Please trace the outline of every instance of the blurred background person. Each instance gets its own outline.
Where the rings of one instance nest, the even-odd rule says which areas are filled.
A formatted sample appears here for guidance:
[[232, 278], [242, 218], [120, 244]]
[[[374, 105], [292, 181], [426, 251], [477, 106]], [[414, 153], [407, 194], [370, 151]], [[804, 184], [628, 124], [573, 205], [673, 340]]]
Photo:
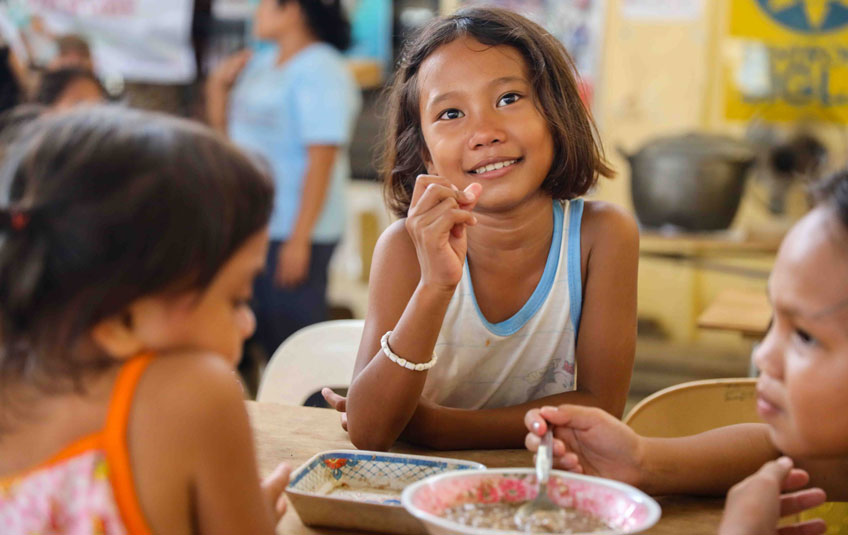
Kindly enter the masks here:
[[79, 67], [94, 72], [95, 70], [89, 43], [81, 36], [76, 34], [67, 34], [57, 38], [56, 43], [58, 51], [56, 57], [49, 63], [49, 69], [56, 69], [64, 67]]
[[207, 81], [207, 113], [212, 126], [228, 134], [233, 141], [267, 160], [275, 180], [277, 193], [270, 228], [272, 241], [265, 273], [257, 279], [254, 300], [258, 324], [255, 339], [269, 357], [285, 338], [300, 328], [328, 318], [326, 296], [329, 260], [343, 233], [345, 222], [345, 192], [350, 173], [348, 151], [355, 120], [361, 106], [361, 94], [340, 53], [351, 45], [350, 24], [339, 0], [261, 0], [253, 18], [254, 36], [273, 45], [239, 52], [222, 62]]
[[0, 33], [0, 112], [13, 107], [24, 100], [27, 84], [27, 73], [26, 69], [19, 59], [10, 45], [3, 38]]
[[61, 110], [82, 104], [95, 104], [108, 100], [108, 94], [101, 83], [91, 70], [79, 67], [63, 67], [54, 70], [50, 70], [42, 74], [34, 99], [36, 103], [54, 110]]

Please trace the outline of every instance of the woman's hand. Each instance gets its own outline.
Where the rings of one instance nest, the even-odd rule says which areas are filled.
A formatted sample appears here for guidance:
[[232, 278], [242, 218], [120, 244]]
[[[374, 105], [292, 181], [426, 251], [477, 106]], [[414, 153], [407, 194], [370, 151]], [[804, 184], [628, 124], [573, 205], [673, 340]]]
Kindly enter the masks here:
[[525, 424], [530, 432], [525, 439], [525, 446], [531, 451], [537, 451], [541, 437], [546, 432], [548, 424], [553, 426], [554, 442], [554, 466], [565, 470], [610, 478], [638, 486], [643, 455], [641, 437], [619, 420], [601, 409], [576, 405], [562, 405], [558, 407], [544, 407], [528, 411], [525, 417]]
[[286, 463], [280, 463], [271, 474], [262, 480], [262, 491], [264, 496], [274, 515], [274, 525], [278, 524], [285, 513], [287, 505], [286, 499], [284, 491], [288, 484], [291, 471], [291, 467]]
[[227, 113], [230, 91], [244, 68], [251, 55], [251, 51], [246, 49], [232, 55], [221, 62], [208, 78], [206, 84], [206, 107], [207, 119], [211, 127], [225, 135], [227, 131]]
[[229, 56], [220, 62], [209, 76], [209, 87], [228, 94], [246, 65], [251, 56], [252, 52], [250, 49], [244, 49]]
[[303, 240], [289, 239], [279, 249], [277, 266], [274, 276], [275, 281], [278, 286], [286, 288], [293, 288], [303, 283], [308, 278], [311, 254], [311, 243], [307, 240]]
[[787, 457], [781, 458], [767, 463], [756, 473], [736, 485], [729, 491], [722, 520], [719, 529], [719, 535], [813, 535], [824, 534], [827, 528], [824, 522], [819, 519], [777, 528], [780, 517], [798, 513], [824, 503], [826, 497], [824, 491], [814, 488], [783, 494], [782, 491], [792, 491], [807, 485], [810, 476], [803, 470], [794, 469], [792, 460]]
[[415, 246], [421, 272], [421, 282], [426, 285], [453, 290], [461, 279], [467, 248], [466, 226], [476, 224], [476, 218], [472, 213], [483, 187], [477, 183], [470, 184], [465, 190], [460, 191], [445, 178], [431, 175], [419, 175], [416, 181], [405, 226]]

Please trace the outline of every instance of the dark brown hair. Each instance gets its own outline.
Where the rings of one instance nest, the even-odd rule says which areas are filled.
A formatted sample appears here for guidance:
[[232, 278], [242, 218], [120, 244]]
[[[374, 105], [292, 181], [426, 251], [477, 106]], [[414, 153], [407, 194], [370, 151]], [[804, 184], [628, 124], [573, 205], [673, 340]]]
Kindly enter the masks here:
[[556, 199], [569, 199], [583, 195], [595, 184], [599, 174], [610, 178], [614, 173], [604, 160], [602, 149], [596, 140], [597, 130], [579, 95], [573, 62], [562, 44], [539, 25], [509, 10], [489, 7], [469, 7], [433, 21], [406, 45], [393, 81], [388, 91], [389, 95], [386, 135], [381, 166], [386, 198], [390, 208], [400, 217], [407, 214], [416, 177], [426, 172], [425, 161], [427, 150], [420, 125], [418, 75], [421, 64], [438, 48], [466, 36], [490, 46], [506, 45], [515, 48], [524, 58], [540, 111], [548, 122], [555, 149], [553, 164], [541, 188]]
[[52, 387], [57, 378], [79, 379], [85, 370], [108, 364], [105, 355], [91, 354], [87, 331], [99, 321], [123, 312], [132, 302], [144, 296], [205, 289], [222, 266], [246, 240], [267, 225], [273, 201], [273, 184], [240, 150], [202, 125], [153, 113], [103, 106], [47, 115], [27, 126], [8, 150], [0, 175], [0, 328], [0, 383], [13, 377]]
[[331, 45], [340, 51], [345, 51], [350, 47], [352, 39], [352, 28], [341, 0], [277, 0], [279, 6], [290, 2], [297, 1], [309, 27], [318, 39]]

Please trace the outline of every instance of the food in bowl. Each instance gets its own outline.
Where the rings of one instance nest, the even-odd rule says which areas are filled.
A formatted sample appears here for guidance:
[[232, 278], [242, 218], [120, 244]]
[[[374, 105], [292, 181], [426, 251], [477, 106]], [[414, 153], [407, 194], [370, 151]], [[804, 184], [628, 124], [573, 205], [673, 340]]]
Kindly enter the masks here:
[[[577, 511], [601, 523], [586, 526], [574, 521], [566, 525], [536, 526], [527, 531], [509, 522], [509, 516], [522, 505], [536, 496], [535, 470], [528, 468], [492, 470], [472, 470], [435, 475], [408, 486], [402, 494], [401, 501], [404, 507], [424, 524], [431, 535], [496, 535], [536, 533], [577, 534], [625, 534], [638, 533], [652, 527], [660, 518], [660, 507], [653, 499], [631, 486], [612, 480], [553, 470], [548, 485], [548, 496], [557, 505]], [[470, 512], [467, 522], [460, 517], [462, 511]]]
[[590, 514], [571, 507], [563, 507], [557, 511], [539, 510], [520, 520], [516, 518], [516, 513], [526, 502], [502, 502], [491, 504], [466, 503], [446, 509], [443, 513], [444, 518], [465, 525], [480, 528], [504, 530], [518, 530], [525, 533], [538, 534], [563, 534], [567, 535], [602, 532], [612, 529], [606, 523]]

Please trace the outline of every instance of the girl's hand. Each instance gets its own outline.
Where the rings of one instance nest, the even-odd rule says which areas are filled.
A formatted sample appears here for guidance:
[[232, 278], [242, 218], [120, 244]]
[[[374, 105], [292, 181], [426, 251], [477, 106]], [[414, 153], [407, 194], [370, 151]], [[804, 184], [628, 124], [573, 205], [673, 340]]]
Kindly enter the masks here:
[[334, 392], [332, 389], [326, 387], [322, 389], [321, 393], [327, 403], [340, 414], [340, 423], [343, 430], [347, 431], [346, 397], [340, 395]]
[[824, 491], [814, 488], [784, 494], [780, 492], [798, 489], [809, 483], [809, 475], [803, 470], [793, 468], [793, 461], [786, 456], [774, 461], [768, 462], [756, 473], [736, 485], [729, 491], [722, 520], [719, 529], [719, 535], [813, 535], [824, 534], [827, 529], [825, 523], [819, 519], [777, 528], [778, 522], [782, 516], [792, 515], [824, 503], [826, 497]]
[[416, 181], [405, 226], [415, 245], [421, 272], [421, 283], [453, 290], [460, 281], [467, 250], [466, 226], [476, 224], [476, 218], [472, 213], [483, 187], [477, 183], [470, 184], [464, 191], [460, 191], [444, 178], [432, 175], [419, 175]]
[[274, 525], [278, 524], [285, 513], [287, 505], [284, 489], [288, 485], [291, 467], [285, 462], [278, 465], [272, 473], [262, 481], [262, 488], [263, 494], [274, 515]]
[[525, 417], [525, 424], [529, 431], [524, 443], [530, 451], [537, 451], [541, 437], [546, 432], [548, 424], [553, 426], [554, 442], [553, 450], [555, 467], [570, 471], [615, 479], [639, 487], [643, 450], [641, 437], [619, 420], [601, 409], [576, 405], [562, 405], [558, 407], [545, 407], [529, 410]]

